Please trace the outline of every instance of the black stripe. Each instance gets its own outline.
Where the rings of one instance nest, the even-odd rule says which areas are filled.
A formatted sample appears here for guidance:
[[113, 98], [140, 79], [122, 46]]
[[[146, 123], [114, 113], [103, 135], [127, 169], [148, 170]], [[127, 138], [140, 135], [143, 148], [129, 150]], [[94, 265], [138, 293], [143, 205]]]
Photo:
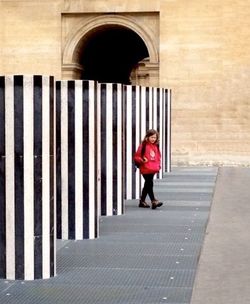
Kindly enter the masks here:
[[125, 151], [126, 146], [125, 127], [125, 119], [126, 115], [125, 106], [125, 100], [124, 87], [123, 85], [122, 96], [122, 103], [121, 107], [122, 119], [122, 128], [121, 132], [122, 140], [122, 178], [121, 184], [122, 198], [122, 209], [121, 211], [123, 215], [124, 211], [124, 207], [125, 193], [125, 186], [126, 174], [124, 174], [126, 171], [125, 163], [126, 155], [126, 149]]
[[[142, 119], [141, 115], [142, 117], [141, 113], [142, 115], [141, 111], [142, 113], [142, 88], [140, 85], [139, 90], [139, 116], [138, 127], [140, 136], [144, 138], [145, 134], [141, 134], [142, 132], [141, 119]], [[141, 137], [139, 140], [141, 141]]]
[[171, 108], [171, 102], [172, 96], [172, 92], [170, 89], [170, 97], [168, 101], [169, 105], [170, 103], [169, 110], [169, 132], [168, 130], [169, 134], [169, 155], [170, 153], [169, 158], [169, 167], [171, 171], [171, 111], [172, 113]]
[[[124, 85], [123, 90], [123, 125], [124, 131], [123, 135], [124, 153], [123, 164], [124, 162], [123, 168], [123, 172], [125, 172], [125, 176], [123, 184], [124, 188], [125, 189], [127, 189], [127, 173], [126, 169], [128, 164], [127, 163], [127, 148], [126, 150], [127, 145], [128, 133], [126, 126], [127, 116], [127, 87], [128, 86]], [[127, 192], [125, 191], [126, 197], [127, 200]]]
[[62, 210], [61, 189], [61, 81], [57, 81], [56, 84], [56, 204], [57, 226], [57, 238], [60, 239], [62, 238], [62, 221], [61, 214]]
[[117, 105], [118, 99], [117, 97], [118, 93], [118, 89], [117, 84], [113, 84], [112, 86], [113, 90], [112, 97], [113, 95], [112, 105], [113, 105], [112, 109], [113, 113], [113, 147], [112, 145], [113, 157], [112, 165], [113, 173], [113, 182], [112, 180], [113, 186], [113, 194], [112, 192], [113, 198], [113, 215], [117, 215], [117, 203], [118, 198], [117, 191], [117, 181], [118, 183], [117, 176], [117, 147], [118, 149], [117, 142], [117, 134], [118, 130], [117, 125]]
[[55, 154], [54, 147], [54, 114], [55, 110], [54, 95], [54, 77], [50, 75], [50, 130], [50, 277], [54, 276], [54, 267], [55, 259], [54, 255], [55, 251], [54, 245], [55, 243], [55, 230], [54, 232], [55, 226], [54, 214], [55, 200], [54, 195], [55, 191], [54, 186], [54, 152]]
[[169, 133], [168, 126], [168, 89], [166, 89], [165, 92], [165, 99], [164, 97], [165, 103], [165, 144], [166, 142], [165, 147], [166, 145], [165, 154], [165, 169], [167, 173], [168, 161], [168, 144], [169, 146], [168, 137], [168, 131]]
[[[132, 156], [132, 160], [137, 148], [136, 143], [136, 86], [132, 86], [132, 123], [131, 121], [132, 127], [132, 135], [131, 133], [132, 139], [132, 152], [131, 150]], [[133, 161], [132, 180], [132, 198], [135, 198], [136, 194], [136, 168]]]
[[5, 156], [5, 77], [0, 77], [0, 156]]
[[84, 81], [82, 82], [83, 86], [83, 101], [82, 118], [83, 124], [82, 128], [83, 136], [83, 238], [88, 239], [89, 237], [89, 195], [91, 195], [89, 192], [89, 119], [88, 121], [89, 115], [89, 83], [88, 81]]
[[107, 92], [106, 88], [106, 84], [101, 84], [101, 215], [106, 215], [106, 208], [107, 204], [106, 199], [107, 184], [106, 177], [106, 129], [106, 102], [107, 104], [106, 97], [106, 92]]
[[[160, 131], [160, 96], [159, 92], [160, 94], [160, 89], [158, 88], [154, 88], [156, 91], [156, 99], [155, 103], [156, 115], [156, 129], [159, 133]], [[157, 178], [159, 178], [159, 175], [160, 177], [159, 171], [156, 175]], [[160, 138], [162, 135], [163, 134], [160, 134]]]
[[146, 119], [146, 130], [150, 129], [149, 128], [149, 87], [146, 87], [146, 91], [145, 96], [146, 97], [145, 99], [145, 103]]
[[5, 156], [5, 78], [0, 76], [0, 278], [6, 278], [6, 202], [5, 177], [6, 171]]
[[[141, 110], [142, 106], [142, 88], [143, 87], [139, 86], [139, 114], [138, 126], [136, 127], [138, 128], [140, 137], [139, 141], [141, 142], [142, 136], [144, 139], [145, 134], [142, 134], [142, 128], [141, 124], [142, 116]], [[139, 184], [138, 182], [139, 186], [138, 184], [139, 190], [139, 194], [141, 197], [141, 178], [139, 178]]]
[[33, 97], [34, 103], [34, 118], [33, 122], [34, 134], [34, 278], [42, 278], [42, 76], [34, 76], [34, 93]]
[[157, 88], [157, 130], [159, 133], [160, 129], [160, 90], [161, 89]]
[[[97, 149], [98, 145], [97, 138], [97, 123], [95, 123], [94, 126], [94, 130], [95, 138], [94, 143], [95, 141], [95, 146], [96, 148], [94, 149], [95, 159], [95, 168], [94, 172], [95, 188], [94, 186], [95, 192], [95, 237], [97, 238], [99, 234], [98, 223], [99, 218], [98, 213], [98, 198], [97, 200], [98, 195], [97, 178], [98, 159], [98, 153]], [[95, 91], [94, 100], [94, 106], [95, 112], [94, 114], [95, 120], [93, 121], [97, 122], [97, 84], [95, 81], [94, 86], [94, 93]]]
[[75, 81], [68, 81], [68, 235], [69, 239], [75, 239]]
[[15, 242], [15, 265], [16, 279], [24, 279], [24, 179], [23, 156], [23, 76], [14, 76], [14, 140], [15, 162]]

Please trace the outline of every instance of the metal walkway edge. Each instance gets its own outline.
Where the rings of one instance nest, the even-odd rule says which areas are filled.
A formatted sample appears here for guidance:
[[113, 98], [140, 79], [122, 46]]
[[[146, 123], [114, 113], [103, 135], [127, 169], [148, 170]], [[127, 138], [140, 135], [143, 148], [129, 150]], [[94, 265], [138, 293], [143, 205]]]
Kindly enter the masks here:
[[126, 214], [121, 216], [101, 217], [100, 222], [100, 238], [96, 240], [72, 241], [58, 241], [57, 261], [58, 263], [57, 276], [48, 280], [26, 281], [10, 281], [0, 280], [0, 304], [82, 304], [155, 304], [159, 303], [178, 304], [189, 304], [191, 299], [196, 270], [204, 238], [214, 191], [218, 169], [214, 167], [196, 168], [175, 168], [170, 174], [165, 174], [163, 180], [155, 180], [155, 192], [158, 198], [164, 202], [163, 206], [155, 210], [138, 208], [138, 202], [134, 200], [126, 201]]
[[211, 212], [202, 249], [201, 255], [197, 269], [191, 302], [193, 304], [250, 304], [250, 168], [230, 167], [221, 167], [219, 169]]

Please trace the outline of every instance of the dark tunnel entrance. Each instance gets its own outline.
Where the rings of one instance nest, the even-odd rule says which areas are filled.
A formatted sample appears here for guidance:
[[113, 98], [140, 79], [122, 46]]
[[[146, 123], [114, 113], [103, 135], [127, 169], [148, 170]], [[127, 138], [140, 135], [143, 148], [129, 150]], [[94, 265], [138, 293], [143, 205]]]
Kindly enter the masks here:
[[130, 77], [131, 72], [141, 60], [148, 58], [149, 54], [145, 44], [138, 34], [128, 28], [121, 26], [108, 25], [99, 27], [93, 30], [85, 37], [82, 51], [80, 55], [83, 70], [82, 79], [95, 80], [99, 82], [106, 82], [131, 84]]

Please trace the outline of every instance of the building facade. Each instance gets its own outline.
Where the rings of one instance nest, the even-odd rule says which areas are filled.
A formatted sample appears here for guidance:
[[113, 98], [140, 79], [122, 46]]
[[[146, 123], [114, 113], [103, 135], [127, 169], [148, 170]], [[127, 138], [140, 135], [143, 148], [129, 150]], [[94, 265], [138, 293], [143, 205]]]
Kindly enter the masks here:
[[117, 82], [129, 84], [172, 88], [172, 165], [250, 165], [250, 88], [249, 84], [250, 70], [250, 2], [245, 0], [224, 1], [176, 0], [90, 0], [0, 0], [0, 75], [17, 74], [42, 74], [55, 76], [56, 80], [65, 79], [88, 79], [103, 82]]

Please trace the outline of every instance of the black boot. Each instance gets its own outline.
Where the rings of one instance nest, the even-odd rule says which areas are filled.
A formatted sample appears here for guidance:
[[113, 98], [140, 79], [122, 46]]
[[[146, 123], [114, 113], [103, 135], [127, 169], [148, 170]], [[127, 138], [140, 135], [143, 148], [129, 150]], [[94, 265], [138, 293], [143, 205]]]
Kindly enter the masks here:
[[142, 201], [140, 200], [138, 207], [143, 208], [150, 208], [150, 206], [144, 201]]
[[157, 209], [155, 208], [160, 207], [164, 204], [163, 203], [158, 201], [159, 200], [153, 200], [152, 203], [152, 209]]

